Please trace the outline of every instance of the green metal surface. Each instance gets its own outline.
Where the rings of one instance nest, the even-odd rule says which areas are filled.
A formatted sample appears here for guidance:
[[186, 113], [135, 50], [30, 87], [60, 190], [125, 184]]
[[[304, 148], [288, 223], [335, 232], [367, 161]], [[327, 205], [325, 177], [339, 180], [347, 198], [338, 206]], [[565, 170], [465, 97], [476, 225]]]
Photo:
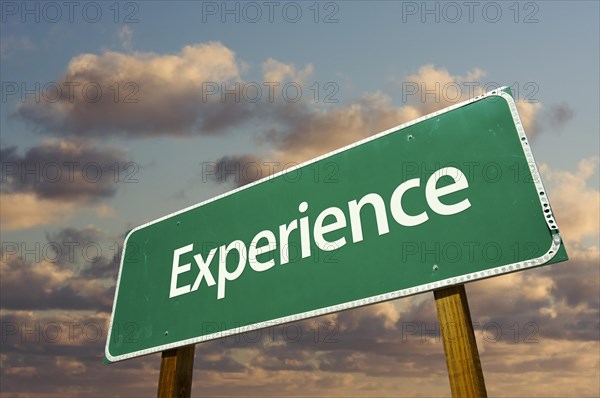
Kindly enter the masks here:
[[[288, 173], [275, 176], [209, 202], [135, 229], [127, 237], [122, 260], [106, 354], [109, 361], [116, 361], [260, 327], [395, 298], [567, 259], [547, 198], [538, 176], [511, 97], [502, 91], [453, 107], [324, 157]], [[278, 247], [256, 258], [263, 263], [272, 259], [275, 265], [261, 272], [255, 271], [244, 257], [245, 267], [237, 279], [224, 281], [224, 297], [218, 298], [220, 246], [239, 240], [248, 247], [258, 232], [272, 231]], [[438, 198], [446, 206], [469, 200], [469, 207], [455, 214], [443, 215], [432, 210], [426, 198], [426, 183], [433, 174], [444, 167], [454, 167], [465, 175], [469, 186]], [[193, 256], [200, 253], [205, 261], [211, 249], [217, 248], [209, 268], [216, 284], [210, 286], [205, 274], [197, 290], [170, 298], [174, 251], [191, 244], [194, 249], [180, 256], [178, 265], [190, 263], [190, 270], [177, 275], [177, 287], [193, 285], [200, 271]], [[385, 204], [389, 232], [380, 235], [373, 206], [366, 204], [360, 213], [363, 239], [354, 243], [348, 202], [358, 200], [370, 193], [378, 194]], [[347, 225], [322, 236], [330, 243], [345, 237], [346, 243], [330, 251], [321, 250], [314, 241], [314, 224], [320, 213], [330, 207], [340, 208]], [[299, 228], [289, 234], [289, 263], [281, 265], [280, 226], [308, 216], [310, 256], [302, 259]], [[415, 226], [400, 225], [392, 215], [390, 200], [395, 189], [404, 181], [418, 179], [420, 185], [406, 191], [401, 200], [402, 209], [409, 215], [427, 214], [428, 220]], [[233, 249], [227, 258], [227, 272], [234, 272], [238, 264], [237, 252]], [[447, 176], [439, 179], [437, 189], [455, 182]], [[308, 210], [301, 212], [299, 207], [302, 202], [308, 203]], [[336, 219], [329, 215], [324, 225], [332, 224]]]

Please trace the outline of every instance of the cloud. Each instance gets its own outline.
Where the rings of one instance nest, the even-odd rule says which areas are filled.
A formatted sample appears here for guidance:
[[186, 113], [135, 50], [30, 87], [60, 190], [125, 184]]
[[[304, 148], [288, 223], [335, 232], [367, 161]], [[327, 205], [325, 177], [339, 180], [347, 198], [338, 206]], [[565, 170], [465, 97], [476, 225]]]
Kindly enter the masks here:
[[116, 213], [114, 209], [110, 206], [106, 204], [100, 204], [96, 206], [95, 206], [94, 210], [96, 215], [101, 218], [114, 218], [116, 217]]
[[119, 253], [115, 251], [117, 247], [103, 232], [90, 227], [82, 230], [66, 229], [47, 235], [47, 242], [13, 242], [3, 239], [0, 266], [2, 277], [0, 283], [3, 309], [22, 310], [68, 309], [109, 311], [111, 307], [118, 266]]
[[127, 25], [123, 25], [117, 32], [117, 34], [120, 40], [121, 47], [126, 51], [131, 51], [132, 49], [133, 32], [131, 28]]
[[146, 396], [155, 392], [161, 355], [149, 356], [111, 366], [103, 365], [102, 358], [108, 324], [109, 314], [90, 311], [15, 311], [3, 309], [0, 319], [3, 329], [0, 374], [2, 381], [2, 395], [9, 397], [48, 397], [111, 396], [115, 395], [138, 396]]
[[484, 86], [478, 81], [487, 74], [486, 72], [478, 68], [474, 68], [463, 76], [459, 75], [453, 75], [445, 68], [429, 64], [419, 68], [417, 73], [406, 76], [402, 81], [394, 81], [403, 88], [403, 94], [409, 103], [419, 107], [423, 114], [427, 114], [481, 94], [485, 91]]
[[236, 188], [258, 180], [268, 175], [269, 170], [265, 168], [266, 164], [262, 160], [255, 156], [247, 155], [239, 156], [224, 156], [213, 163], [211, 167], [207, 167], [207, 173], [210, 180], [221, 183], [226, 182], [233, 182]]
[[0, 200], [2, 203], [0, 226], [1, 231], [7, 231], [31, 228], [42, 225], [47, 225], [62, 220], [70, 219], [77, 210], [75, 203], [64, 202], [46, 199], [40, 199], [35, 194], [29, 193], [10, 193], [8, 194], [0, 193]]
[[[236, 367], [237, 376], [204, 367], [196, 377], [204, 380], [203, 391], [215, 393], [225, 380], [230, 380], [228, 387], [231, 394], [241, 393], [266, 396], [297, 393], [336, 396], [350, 395], [360, 391], [366, 396], [381, 396], [398, 393], [397, 384], [400, 379], [408, 396], [449, 394], [443, 349], [439, 334], [433, 295], [429, 294], [342, 312], [297, 323], [294, 329], [303, 329], [303, 338], [293, 342], [281, 337], [284, 328], [278, 326], [272, 331], [265, 331], [259, 341], [236, 343], [233, 336], [225, 342], [216, 341], [198, 346], [198, 356], [222, 361], [229, 356], [243, 362], [244, 368]], [[521, 391], [532, 392], [526, 384], [533, 377], [541, 383], [535, 387], [541, 395], [564, 395], [573, 388], [566, 383], [552, 383], [564, 370], [565, 361], [569, 363], [571, 381], [576, 380], [582, 394], [592, 394], [599, 389], [593, 375], [597, 372], [597, 323], [574, 325], [566, 324], [558, 317], [552, 318], [543, 311], [549, 304], [562, 311], [559, 304], [551, 304], [552, 289], [547, 290], [552, 283], [547, 276], [541, 276], [542, 288], [537, 288], [539, 270], [518, 273], [468, 285], [470, 304], [485, 375], [490, 393], [498, 394], [507, 385], [517, 385], [514, 396], [519, 396]], [[324, 343], [323, 334], [330, 323], [336, 326], [335, 341]], [[576, 328], [587, 328], [587, 334], [577, 334]], [[527, 286], [535, 288], [521, 296]], [[593, 319], [594, 313], [590, 313], [587, 319]], [[342, 376], [343, 382], [333, 382]], [[403, 310], [397, 311], [401, 303]]]
[[[222, 84], [240, 81], [240, 72], [245, 66], [236, 59], [235, 53], [217, 41], [201, 44], [186, 46], [177, 54], [163, 55], [146, 52], [135, 52], [130, 54], [108, 51], [100, 55], [83, 54], [71, 59], [64, 75], [59, 81], [60, 95], [40, 95], [40, 101], [32, 99], [18, 106], [15, 112], [19, 117], [33, 124], [40, 131], [50, 131], [59, 135], [92, 136], [98, 133], [139, 137], [163, 135], [188, 135], [194, 133], [212, 133], [233, 126], [251, 114], [249, 102], [235, 102], [235, 96], [225, 96], [225, 100], [221, 101], [220, 95], [208, 95], [210, 86], [220, 88]], [[127, 30], [120, 35], [126, 39], [129, 35]]]
[[0, 230], [4, 232], [32, 228], [46, 225], [66, 223], [79, 212], [84, 212], [91, 209], [98, 217], [103, 218], [115, 217], [115, 213], [114, 209], [108, 205], [102, 204], [82, 206], [82, 202], [78, 201], [68, 202], [62, 199], [46, 199], [40, 198], [32, 193], [0, 193], [0, 202], [2, 203], [0, 223]]
[[539, 134], [547, 132], [553, 132], [557, 133], [562, 131], [568, 122], [573, 119], [575, 115], [575, 111], [568, 103], [564, 102], [557, 104], [553, 104], [546, 108], [539, 102], [523, 99], [517, 99], [517, 107], [524, 126], [525, 131], [530, 139], [535, 139]]
[[[480, 82], [487, 73], [479, 68], [475, 68], [463, 75], [452, 75], [447, 69], [429, 64], [419, 68], [418, 73], [410, 75], [398, 83], [402, 88], [408, 103], [417, 106], [420, 110], [422, 115], [427, 114], [452, 105], [492, 90], [496, 87]], [[525, 99], [515, 98], [518, 110], [526, 132], [531, 139], [537, 131], [535, 120], [542, 106], [540, 103]]]
[[268, 136], [276, 146], [274, 158], [279, 161], [294, 162], [301, 162], [328, 152], [418, 117], [423, 114], [420, 110], [411, 106], [396, 107], [392, 105], [391, 98], [382, 93], [367, 94], [357, 102], [343, 107], [338, 107], [325, 110], [319, 110], [304, 104], [292, 104], [282, 105], [274, 116], [276, 125]]
[[298, 71], [294, 64], [288, 64], [269, 58], [262, 66], [264, 82], [269, 82], [280, 83], [286, 82], [305, 83], [312, 75], [314, 71], [314, 68], [312, 64], [308, 64], [304, 69]]
[[[290, 160], [305, 159], [421, 116], [479, 94], [484, 88], [481, 84], [473, 86], [486, 72], [476, 68], [463, 75], [452, 75], [446, 69], [428, 65], [421, 67], [416, 74], [408, 75], [402, 83], [416, 86], [420, 94], [407, 96], [409, 100], [402, 106], [393, 106], [391, 97], [379, 92], [369, 93], [343, 106], [320, 109], [312, 104], [307, 93], [297, 102], [283, 99], [282, 95], [272, 97], [271, 89], [263, 83], [276, 83], [279, 91], [286, 81], [305, 85], [315, 69], [311, 63], [302, 68], [270, 58], [262, 64], [263, 84], [245, 81], [241, 76], [249, 67], [238, 59], [233, 51], [217, 41], [186, 46], [179, 53], [168, 55], [138, 52], [131, 53], [107, 52], [100, 55], [82, 54], [72, 59], [59, 83], [63, 87], [57, 99], [41, 94], [41, 101], [31, 100], [17, 106], [14, 113], [40, 131], [73, 136], [92, 136], [98, 133], [134, 137], [169, 136], [187, 136], [195, 134], [220, 134], [242, 126], [256, 130], [253, 121], [266, 119], [272, 127], [261, 133], [264, 140], [274, 140], [279, 149], [289, 155], [288, 148], [299, 149]], [[518, 101], [526, 128], [532, 126], [540, 104]], [[423, 94], [432, 88], [436, 91], [434, 100]], [[121, 30], [122, 39], [130, 38], [130, 30]], [[446, 87], [460, 87], [452, 95]]]
[[[277, 103], [272, 105], [268, 114], [272, 126], [262, 133], [260, 142], [271, 145], [271, 151], [264, 158], [281, 165], [293, 163], [297, 164], [339, 148], [398, 125], [415, 119], [468, 98], [470, 93], [465, 90], [458, 92], [460, 98], [441, 95], [434, 101], [427, 97], [421, 100], [420, 96], [413, 98], [404, 105], [395, 105], [391, 97], [381, 92], [367, 93], [357, 100], [343, 105], [323, 109], [306, 102], [290, 103]], [[443, 87], [451, 83], [471, 82], [484, 76], [485, 72], [479, 69], [474, 69], [463, 76], [450, 74], [445, 68], [437, 68], [432, 65], [427, 65], [420, 68], [417, 74], [407, 76], [405, 81], [420, 87]], [[531, 130], [537, 115], [542, 106], [538, 103], [531, 103], [519, 101], [517, 105], [525, 128]], [[254, 163], [260, 163], [253, 154], [237, 155], [234, 159], [227, 157], [222, 159], [241, 162], [249, 160]], [[252, 181], [252, 179], [241, 179], [236, 182], [238, 186]], [[287, 74], [297, 73], [293, 70]]]
[[80, 141], [54, 139], [42, 141], [42, 143], [28, 149], [24, 154], [20, 154], [17, 147], [7, 147], [0, 150], [2, 177], [0, 188], [0, 196], [2, 200], [2, 219], [0, 223], [2, 230], [15, 230], [35, 227], [69, 219], [77, 212], [91, 209], [99, 218], [115, 217], [115, 211], [107, 203], [98, 203], [103, 199], [109, 199], [116, 194], [119, 184], [123, 182], [120, 171], [126, 168], [139, 167], [134, 163], [127, 160], [124, 152], [114, 147], [94, 145]]
[[95, 280], [102, 279], [107, 279], [110, 281], [116, 281], [118, 273], [118, 268], [121, 255], [122, 245], [119, 244], [121, 239], [118, 237], [112, 237], [107, 235], [100, 230], [91, 226], [83, 229], [65, 228], [53, 233], [46, 234], [47, 241], [53, 243], [52, 247], [55, 253], [54, 257], [59, 256], [57, 262], [63, 266], [77, 269], [78, 275], [83, 278]]
[[100, 309], [106, 311], [112, 307], [112, 294], [113, 288], [107, 288], [90, 278], [81, 278], [72, 270], [60, 266], [60, 264], [45, 260], [34, 263], [26, 262], [14, 256], [5, 256], [9, 257], [1, 262], [2, 279], [0, 283], [2, 287], [2, 308], [7, 309], [21, 310], [40, 309]]
[[0, 150], [2, 166], [2, 192], [7, 193], [32, 193], [41, 199], [59, 199], [69, 201], [91, 201], [102, 198], [112, 197], [116, 192], [118, 182], [115, 177], [115, 168], [117, 172], [127, 163], [124, 152], [116, 148], [110, 147], [98, 147], [92, 144], [75, 141], [59, 140], [47, 140], [36, 146], [29, 148], [24, 155], [18, 155], [18, 147], [8, 147]]
[[[179, 53], [170, 55], [136, 52], [129, 54], [108, 51], [100, 55], [82, 54], [72, 59], [59, 83], [62, 88], [57, 99], [41, 94], [41, 100], [31, 100], [18, 106], [15, 113], [41, 131], [50, 131], [59, 135], [91, 136], [98, 133], [136, 137], [165, 135], [218, 134], [243, 125], [250, 125], [253, 120], [270, 120], [273, 127], [264, 135], [267, 139], [276, 136], [284, 147], [299, 144], [304, 152], [295, 157], [304, 159], [309, 153], [320, 152], [333, 146], [326, 141], [349, 143], [357, 136], [364, 137], [438, 109], [458, 101], [444, 97], [435, 101], [423, 101], [399, 107], [392, 105], [391, 98], [379, 92], [371, 93], [345, 106], [322, 111], [311, 105], [308, 93], [298, 102], [271, 99], [268, 87], [260, 87], [261, 94], [256, 101], [250, 100], [246, 85], [259, 83], [243, 81], [241, 74], [247, 69], [246, 64], [238, 59], [233, 51], [217, 41], [185, 46]], [[288, 81], [305, 84], [315, 69], [311, 63], [301, 69], [269, 57], [262, 65], [262, 77], [267, 82], [282, 85]], [[451, 75], [446, 69], [427, 65], [405, 78], [413, 84], [443, 84], [476, 80], [485, 74], [476, 68], [463, 76]], [[123, 39], [128, 39], [131, 32], [124, 28], [119, 32]], [[317, 136], [321, 139], [309, 149], [307, 142]], [[469, 93], [460, 92], [461, 99], [466, 99]], [[315, 149], [321, 143], [325, 148]], [[99, 87], [103, 95], [97, 95]]]
[[[360, 394], [366, 396], [399, 395], [398, 382], [402, 385], [401, 396], [446, 396], [450, 392], [432, 293], [365, 307], [264, 330], [258, 340], [255, 333], [197, 344], [193, 389], [208, 395], [280, 396], [284, 395], [349, 396]], [[496, 286], [477, 281], [468, 285], [468, 291], [483, 367], [490, 394], [501, 394], [508, 385], [513, 386], [514, 397], [524, 394], [559, 395], [572, 394], [574, 382], [580, 395], [594, 395], [598, 388], [596, 378], [598, 344], [594, 325], [569, 325], [556, 318], [546, 317], [551, 323], [540, 322], [537, 313], [552, 300], [537, 292], [523, 296], [519, 294], [529, 284], [535, 285], [536, 276], [515, 280], [510, 277], [504, 282], [501, 276], [488, 281], [499, 281]], [[33, 367], [35, 376], [24, 370], [9, 380], [7, 387], [9, 392], [36, 376], [37, 383], [31, 383], [27, 391], [34, 392], [42, 379], [49, 381], [43, 385], [51, 395], [57, 395], [65, 381], [75, 390], [90, 386], [89, 395], [114, 395], [116, 391], [128, 391], [128, 395], [146, 395], [154, 393], [160, 359], [158, 354], [100, 368], [98, 354], [102, 349], [103, 340], [90, 342], [80, 330], [70, 342], [65, 331], [59, 343], [47, 344], [19, 343], [19, 335], [11, 336], [3, 351], [10, 354], [4, 360], [2, 369]], [[32, 326], [37, 320], [42, 325], [52, 322], [61, 325], [69, 322], [81, 325], [93, 323], [106, 327], [107, 314], [92, 316], [48, 316], [16, 311], [2, 318], [3, 324]], [[585, 339], [572, 339], [574, 328], [588, 328]], [[110, 386], [97, 382], [97, 371], [111, 379]], [[532, 320], [537, 321], [538, 329], [525, 329]], [[505, 308], [486, 306], [493, 304], [513, 303]], [[539, 274], [539, 269], [512, 275]], [[567, 377], [569, 382], [555, 382]], [[530, 387], [532, 377], [538, 382]], [[568, 362], [569, 375], [564, 373]]]
[[516, 103], [518, 112], [526, 134], [529, 140], [533, 139], [537, 136], [541, 129], [537, 122], [537, 116], [542, 108], [542, 104], [538, 102], [530, 102], [523, 100], [517, 100]]
[[273, 127], [264, 132], [260, 140], [273, 146], [272, 151], [263, 158], [248, 154], [225, 156], [216, 160], [210, 176], [214, 182], [232, 182], [239, 187], [274, 173], [288, 169], [310, 159], [362, 139], [396, 125], [420, 117], [422, 112], [412, 106], [394, 107], [391, 103], [391, 98], [379, 92], [365, 96], [358, 102], [344, 107], [334, 108], [324, 111], [318, 110], [306, 103], [274, 104], [271, 114]]
[[553, 104], [543, 115], [542, 119], [544, 123], [544, 129], [554, 131], [560, 131], [564, 128], [566, 124], [574, 118], [575, 114], [575, 110], [566, 102], [564, 102], [557, 104]]
[[592, 179], [597, 173], [599, 158], [595, 157], [580, 160], [576, 172], [554, 170], [544, 164], [540, 164], [540, 172], [547, 189], [563, 238], [569, 243], [581, 245], [586, 238], [593, 238], [597, 243], [600, 232], [600, 226], [598, 222], [600, 218], [600, 190], [591, 186]]
[[595, 361], [591, 355], [581, 355], [581, 353], [597, 352], [599, 343], [592, 341], [588, 342], [548, 339], [532, 343], [507, 343], [503, 344], [491, 343], [486, 344], [486, 355], [482, 355], [482, 368], [484, 369], [487, 388], [489, 396], [510, 396], [514, 397], [531, 396], [597, 396], [599, 389], [597, 378], [597, 354]]
[[501, 276], [468, 285], [468, 293], [473, 319], [480, 321], [480, 327], [485, 329], [485, 325], [506, 325], [504, 334], [519, 342], [529, 336], [535, 337], [531, 342], [549, 338], [560, 340], [596, 341], [598, 337], [600, 302], [600, 272], [598, 265], [600, 258], [598, 248], [582, 251], [567, 245], [570, 260], [566, 262]]

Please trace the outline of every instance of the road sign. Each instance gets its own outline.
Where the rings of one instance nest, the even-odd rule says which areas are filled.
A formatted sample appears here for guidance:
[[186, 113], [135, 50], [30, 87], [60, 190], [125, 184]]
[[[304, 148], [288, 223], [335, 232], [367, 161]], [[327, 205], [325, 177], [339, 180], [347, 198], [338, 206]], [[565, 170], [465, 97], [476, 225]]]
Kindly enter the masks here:
[[383, 132], [285, 171], [133, 229], [125, 240], [105, 354], [108, 361], [117, 361], [243, 332], [464, 283], [568, 259], [513, 99], [508, 91], [497, 90]]

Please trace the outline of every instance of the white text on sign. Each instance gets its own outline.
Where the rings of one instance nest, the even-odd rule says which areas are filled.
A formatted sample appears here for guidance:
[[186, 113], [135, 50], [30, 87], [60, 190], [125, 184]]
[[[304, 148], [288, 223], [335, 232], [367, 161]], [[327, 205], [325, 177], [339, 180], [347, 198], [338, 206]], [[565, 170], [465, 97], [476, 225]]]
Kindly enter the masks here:
[[[180, 256], [194, 251], [194, 245], [190, 244], [174, 250], [173, 257], [170, 290], [170, 298], [198, 291], [203, 279], [208, 288], [217, 284], [217, 299], [224, 299], [226, 294], [225, 286], [227, 281], [232, 281], [240, 277], [248, 263], [255, 272], [267, 271], [276, 265], [275, 257], [265, 261], [259, 261], [258, 256], [277, 251], [279, 242], [279, 264], [283, 265], [289, 263], [289, 236], [294, 231], [298, 231], [300, 235], [301, 258], [305, 258], [311, 256], [311, 231], [309, 217], [305, 216], [279, 226], [279, 241], [271, 230], [264, 230], [257, 233], [248, 247], [240, 239], [213, 249], [205, 256], [201, 253], [192, 256], [198, 268], [198, 273], [193, 285], [178, 286], [178, 275], [191, 271], [191, 263], [180, 264]], [[468, 198], [452, 204], [441, 203], [440, 197], [468, 188], [467, 178], [458, 168], [446, 167], [438, 170], [428, 178], [425, 188], [425, 199], [430, 209], [438, 215], [447, 216], [457, 214], [469, 208], [471, 204]], [[363, 240], [363, 232], [360, 214], [363, 207], [368, 204], [373, 207], [379, 236], [389, 233], [389, 226], [385, 202], [378, 193], [370, 193], [357, 200], [348, 201], [349, 222], [353, 244]], [[342, 209], [335, 207], [330, 207], [323, 210], [316, 218], [312, 227], [312, 238], [319, 249], [325, 251], [338, 250], [348, 243], [346, 237], [328, 241], [325, 235], [347, 227], [348, 221]], [[421, 181], [418, 177], [403, 182], [397, 186], [390, 197], [389, 208], [394, 219], [399, 225], [410, 227], [422, 224], [429, 220], [429, 213], [425, 210], [418, 214], [407, 214], [402, 204], [402, 198], [408, 190], [420, 187]], [[238, 252], [238, 264], [232, 273], [227, 268], [227, 256], [234, 251]], [[218, 250], [218, 268], [216, 281], [210, 269]], [[438, 180], [446, 175], [454, 181], [438, 188]], [[310, 205], [304, 201], [299, 204], [299, 213], [305, 213]]]

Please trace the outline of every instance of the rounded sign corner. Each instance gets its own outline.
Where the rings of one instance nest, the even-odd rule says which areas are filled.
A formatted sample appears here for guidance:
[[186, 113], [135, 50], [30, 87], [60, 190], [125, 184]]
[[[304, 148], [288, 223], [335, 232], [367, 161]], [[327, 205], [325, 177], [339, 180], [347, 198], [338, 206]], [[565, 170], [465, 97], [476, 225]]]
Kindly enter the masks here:
[[128, 240], [129, 240], [132, 235], [140, 229], [141, 229], [141, 225], [140, 227], [137, 227], [130, 230], [126, 233], [124, 240], [123, 248], [126, 248]]
[[[543, 265], [551, 263], [554, 258], [556, 257], [561, 249], [566, 252], [563, 242], [562, 238], [557, 230], [553, 230], [551, 234], [551, 241], [549, 247], [543, 255], [537, 258], [527, 261], [531, 261], [538, 264], [533, 265]], [[557, 261], [561, 261], [560, 259]]]
[[492, 91], [490, 94], [493, 96], [499, 97], [505, 100], [507, 104], [511, 110], [514, 116], [515, 112], [516, 113], [518, 117], [518, 113], [516, 111], [516, 102], [510, 91], [506, 91], [507, 88], [503, 88]]
[[120, 360], [119, 356], [114, 356], [110, 353], [109, 349], [110, 349], [108, 341], [110, 341], [110, 331], [107, 343], [105, 347], [104, 354], [104, 361], [103, 359], [104, 364], [111, 364], [116, 362]]

